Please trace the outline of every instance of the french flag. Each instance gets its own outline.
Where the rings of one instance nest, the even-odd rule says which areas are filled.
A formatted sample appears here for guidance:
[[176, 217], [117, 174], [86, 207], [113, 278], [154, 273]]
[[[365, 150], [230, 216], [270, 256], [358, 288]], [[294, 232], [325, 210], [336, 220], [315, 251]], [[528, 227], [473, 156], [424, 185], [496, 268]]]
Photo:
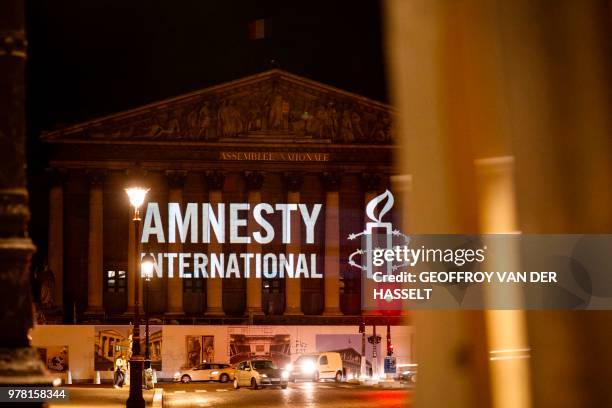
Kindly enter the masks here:
[[270, 23], [269, 19], [256, 19], [258, 20], [251, 21], [248, 26], [248, 34], [250, 40], [257, 40], [271, 37], [270, 36]]

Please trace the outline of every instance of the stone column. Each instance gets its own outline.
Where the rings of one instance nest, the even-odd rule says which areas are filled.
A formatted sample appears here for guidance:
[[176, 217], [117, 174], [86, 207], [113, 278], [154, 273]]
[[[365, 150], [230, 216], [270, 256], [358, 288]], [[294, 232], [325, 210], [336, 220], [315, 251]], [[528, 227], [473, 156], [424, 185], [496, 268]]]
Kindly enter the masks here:
[[[174, 259], [173, 272], [173, 277], [168, 276], [167, 287], [167, 308], [166, 315], [180, 315], [184, 314], [183, 303], [183, 280], [179, 278], [178, 261], [178, 256]], [[183, 206], [183, 188], [186, 175], [186, 171], [166, 171], [169, 188], [168, 202], [176, 202]], [[177, 242], [168, 244], [168, 253], [182, 253], [182, 243], [177, 235]]]
[[362, 175], [363, 187], [364, 185], [365, 198], [364, 209], [370, 200], [380, 193], [382, 176], [376, 173], [364, 173]]
[[[206, 298], [207, 304], [206, 311], [206, 315], [215, 316], [220, 316], [224, 315], [222, 300], [222, 279], [218, 277], [212, 278], [209, 277], [206, 281], [206, 287], [207, 293]], [[217, 171], [210, 171], [205, 176], [205, 181], [208, 187], [209, 203], [216, 211], [218, 203], [222, 202], [222, 193], [224, 181], [224, 173]], [[212, 239], [208, 246], [209, 261], [211, 253], [221, 253], [223, 249], [222, 244]]]
[[[285, 315], [302, 315], [301, 304], [301, 278], [287, 278], [285, 280]], [[291, 213], [291, 242], [286, 245], [286, 254], [294, 254], [294, 260], [297, 260], [297, 256], [301, 251], [301, 218], [299, 212], [295, 211]], [[301, 173], [292, 172], [285, 174], [285, 183], [287, 191], [287, 203], [296, 204], [300, 203], [300, 189], [302, 185], [303, 178]]]
[[[255, 278], [255, 266], [254, 259], [250, 260], [250, 276], [247, 280], [247, 311], [250, 316], [257, 314], [263, 314], [262, 305], [262, 278]], [[261, 189], [264, 179], [263, 173], [257, 172], [245, 172], [245, 176], [248, 193], [248, 202], [251, 209], [256, 205], [261, 202]], [[259, 230], [259, 226], [252, 217], [252, 213], [250, 210], [247, 227], [247, 236], [252, 237], [253, 233]], [[254, 254], [261, 253], [261, 244], [255, 242], [251, 239], [251, 243], [247, 244], [246, 252]]]
[[90, 185], [89, 210], [88, 256], [88, 303], [86, 315], [93, 316], [100, 316], [104, 314], [103, 305], [103, 191], [104, 173], [101, 171], [93, 171], [88, 174]]
[[[478, 159], [474, 161], [477, 184], [480, 231], [485, 234], [517, 233], [517, 222], [514, 172], [514, 158], [509, 156]], [[530, 390], [529, 377], [529, 360], [522, 358], [509, 358], [490, 365], [491, 385], [496, 401], [495, 407], [509, 408], [517, 402], [519, 406], [528, 406]], [[526, 314], [524, 310], [485, 310], [485, 318], [488, 343], [491, 350], [524, 350], [529, 348], [527, 333]], [[493, 257], [488, 257], [484, 263], [485, 270], [520, 270], [520, 252], [517, 244], [509, 243]], [[517, 305], [522, 302], [522, 293], [519, 287], [501, 289], [500, 285], [492, 284], [485, 287], [485, 301], [489, 302], [500, 297], [513, 298]], [[489, 239], [486, 235], [482, 241], [486, 245]]]
[[66, 173], [63, 169], [49, 169], [50, 182], [49, 201], [48, 245], [47, 262], [49, 269], [53, 273], [55, 286], [54, 301], [55, 305], [61, 309], [63, 302], [63, 257], [64, 253], [63, 246], [63, 185]]
[[[29, 267], [31, 256], [35, 249], [28, 235], [27, 227], [29, 218], [28, 193], [26, 187], [25, 160], [25, 91], [26, 35], [24, 30], [25, 12], [24, 2], [19, 0], [7, 0], [0, 3], [0, 113], [0, 186], [0, 282], [0, 328], [0, 383], [7, 385], [16, 384], [42, 384], [49, 385], [50, 380], [35, 348], [31, 347], [28, 332], [33, 325], [32, 314], [31, 288], [29, 277]], [[42, 406], [42, 403], [31, 403], [31, 406]]]
[[325, 305], [323, 314], [329, 316], [341, 315], [340, 306], [340, 264], [339, 253], [340, 239], [339, 216], [339, 189], [341, 181], [341, 176], [338, 172], [323, 173], [323, 180], [326, 191], [325, 214], [325, 251], [324, 274], [324, 291]]

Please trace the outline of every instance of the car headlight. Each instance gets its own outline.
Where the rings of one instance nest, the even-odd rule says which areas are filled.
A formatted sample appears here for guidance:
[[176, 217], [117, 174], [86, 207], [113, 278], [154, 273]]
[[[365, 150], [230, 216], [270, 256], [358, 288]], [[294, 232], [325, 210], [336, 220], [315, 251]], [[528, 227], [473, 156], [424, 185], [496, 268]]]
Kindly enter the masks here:
[[219, 371], [214, 371], [210, 374], [214, 375], [218, 375], [219, 373]]
[[310, 374], [314, 373], [316, 366], [315, 368], [315, 363], [312, 361], [305, 361], [301, 368], [302, 372], [306, 374]]
[[259, 375], [263, 378], [267, 378], [267, 376], [268, 375], [264, 374]]
[[285, 370], [290, 371], [292, 371], [294, 367], [295, 366], [291, 363], [289, 363], [285, 366]]
[[289, 372], [290, 371], [286, 370], [282, 372], [282, 378], [284, 379], [288, 379], [289, 377]]

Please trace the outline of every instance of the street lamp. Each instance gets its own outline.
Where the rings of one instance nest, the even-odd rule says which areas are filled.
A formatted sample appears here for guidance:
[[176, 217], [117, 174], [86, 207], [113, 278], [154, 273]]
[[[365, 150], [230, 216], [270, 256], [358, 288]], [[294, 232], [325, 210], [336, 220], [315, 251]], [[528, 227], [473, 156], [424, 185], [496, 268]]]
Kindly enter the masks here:
[[134, 304], [134, 325], [132, 341], [132, 355], [130, 359], [130, 386], [129, 395], [126, 405], [127, 408], [144, 408], [145, 404], [142, 393], [143, 373], [143, 357], [140, 353], [140, 330], [139, 326], [140, 322], [139, 285], [140, 278], [137, 272], [139, 268], [140, 250], [140, 241], [139, 237], [141, 220], [140, 215], [139, 208], [144, 202], [146, 195], [149, 190], [141, 187], [132, 187], [125, 190], [134, 209], [132, 220], [134, 231], [134, 242], [135, 256], [133, 260], [134, 281], [135, 285]]
[[145, 278], [145, 299], [144, 303], [145, 321], [145, 349], [144, 360], [145, 368], [147, 369], [151, 367], [150, 347], [149, 318], [149, 299], [150, 282], [153, 275], [154, 267], [156, 262], [154, 257], [148, 253], [141, 259], [141, 273]]

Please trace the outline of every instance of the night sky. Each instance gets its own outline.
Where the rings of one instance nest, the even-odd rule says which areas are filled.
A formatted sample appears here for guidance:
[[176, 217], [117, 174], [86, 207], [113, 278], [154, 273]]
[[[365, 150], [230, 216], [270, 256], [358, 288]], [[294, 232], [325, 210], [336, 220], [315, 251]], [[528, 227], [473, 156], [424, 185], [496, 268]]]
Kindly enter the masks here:
[[[264, 71], [271, 67], [270, 61], [275, 60], [281, 69], [381, 101], [387, 102], [382, 36], [380, 3], [376, 0], [281, 1], [277, 0], [145, 0], [28, 0], [27, 25], [29, 41], [27, 80], [28, 173], [32, 215], [30, 230], [33, 240], [39, 248], [38, 262], [45, 258], [47, 233], [47, 183], [45, 179], [46, 154], [38, 139], [41, 132], [124, 110]], [[271, 37], [261, 40], [249, 40], [248, 23], [264, 17]]]
[[[131, 0], [31, 0], [29, 8], [28, 26], [30, 50], [28, 84], [30, 124], [34, 130], [48, 129], [120, 111], [263, 71], [270, 67], [269, 61], [274, 59], [282, 69], [379, 100], [386, 100], [381, 42], [380, 9], [377, 0], [276, 1], [246, 0], [137, 1]], [[262, 40], [248, 40], [248, 23], [259, 18], [268, 18], [272, 37]]]

